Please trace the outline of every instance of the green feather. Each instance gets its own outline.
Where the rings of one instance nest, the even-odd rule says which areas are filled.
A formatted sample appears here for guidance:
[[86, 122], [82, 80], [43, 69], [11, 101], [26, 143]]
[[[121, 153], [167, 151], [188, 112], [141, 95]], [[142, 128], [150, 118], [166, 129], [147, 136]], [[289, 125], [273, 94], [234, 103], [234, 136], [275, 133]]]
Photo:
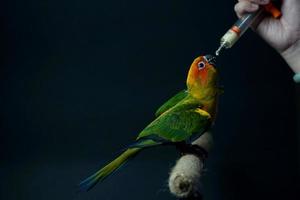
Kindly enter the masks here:
[[86, 191], [90, 190], [93, 187], [100, 181], [102, 181], [111, 174], [118, 169], [124, 164], [131, 158], [135, 156], [141, 149], [142, 148], [129, 148], [127, 150], [114, 160], [105, 166], [89, 177], [80, 183], [80, 189]]
[[189, 139], [193, 134], [202, 134], [208, 127], [211, 124], [210, 115], [205, 111], [198, 108], [202, 105], [199, 102], [199, 101], [190, 96], [188, 96], [179, 102], [174, 106], [162, 114], [146, 127], [139, 135], [137, 139], [140, 139], [144, 137], [148, 137], [151, 135], [156, 135], [162, 138], [171, 142], [176, 142], [185, 141]]
[[174, 106], [179, 102], [188, 96], [188, 92], [185, 90], [183, 90], [181, 91], [171, 98], [166, 102], [156, 111], [155, 116], [157, 117], [168, 110]]

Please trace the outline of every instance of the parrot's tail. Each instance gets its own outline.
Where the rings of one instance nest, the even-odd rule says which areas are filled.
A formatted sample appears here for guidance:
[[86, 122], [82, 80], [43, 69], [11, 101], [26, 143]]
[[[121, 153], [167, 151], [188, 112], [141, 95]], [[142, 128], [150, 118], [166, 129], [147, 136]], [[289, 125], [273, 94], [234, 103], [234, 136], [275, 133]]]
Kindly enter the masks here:
[[91, 189], [93, 187], [100, 181], [102, 181], [111, 174], [118, 169], [124, 164], [131, 158], [135, 156], [141, 149], [142, 148], [129, 148], [127, 150], [114, 160], [105, 166], [94, 174], [89, 177], [83, 181], [79, 184], [80, 190], [87, 191]]

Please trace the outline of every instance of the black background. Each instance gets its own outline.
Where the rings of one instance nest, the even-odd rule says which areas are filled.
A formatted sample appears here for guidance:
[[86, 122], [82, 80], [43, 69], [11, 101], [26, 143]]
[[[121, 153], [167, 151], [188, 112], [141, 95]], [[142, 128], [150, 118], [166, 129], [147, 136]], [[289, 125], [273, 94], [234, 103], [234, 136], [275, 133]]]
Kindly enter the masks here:
[[[116, 199], [175, 199], [168, 193], [167, 182], [168, 174], [178, 155], [174, 148], [167, 147], [145, 151], [120, 171], [88, 193], [76, 194], [76, 184], [118, 154], [121, 149], [131, 142], [142, 128], [152, 120], [155, 109], [168, 98], [185, 87], [186, 74], [190, 64], [195, 57], [201, 54], [213, 53], [218, 46], [220, 37], [236, 19], [233, 9], [235, 1], [181, 1], [177, 0], [129, 1], [113, 0], [109, 1], [77, 0], [13, 0], [0, 3], [1, 29], [0, 46], [1, 50], [0, 85], [0, 200], [97, 199], [105, 200]], [[215, 146], [209, 157], [206, 174], [203, 179], [205, 197], [209, 200], [299, 199], [299, 175], [296, 114], [295, 85], [292, 79], [292, 73], [280, 56], [253, 32], [249, 32], [234, 48], [224, 53], [217, 61], [225, 91], [220, 100], [218, 119], [214, 128]]]

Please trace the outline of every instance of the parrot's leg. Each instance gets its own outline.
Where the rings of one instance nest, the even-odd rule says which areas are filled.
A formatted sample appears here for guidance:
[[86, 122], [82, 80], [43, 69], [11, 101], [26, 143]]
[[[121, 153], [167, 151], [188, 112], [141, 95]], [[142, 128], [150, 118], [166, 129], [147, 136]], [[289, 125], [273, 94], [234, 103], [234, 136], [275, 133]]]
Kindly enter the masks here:
[[181, 154], [185, 155], [186, 154], [191, 154], [195, 155], [200, 158], [206, 159], [208, 156], [208, 151], [203, 148], [197, 145], [189, 144], [188, 144], [185, 142], [178, 142], [180, 143], [176, 143], [176, 146], [178, 150], [179, 150]]

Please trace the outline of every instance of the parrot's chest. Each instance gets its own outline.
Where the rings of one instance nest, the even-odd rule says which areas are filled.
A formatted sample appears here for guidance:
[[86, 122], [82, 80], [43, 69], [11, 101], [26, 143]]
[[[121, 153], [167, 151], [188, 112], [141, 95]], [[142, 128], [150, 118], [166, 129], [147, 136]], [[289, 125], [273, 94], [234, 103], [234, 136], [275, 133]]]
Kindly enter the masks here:
[[217, 97], [213, 98], [215, 99], [210, 100], [210, 101], [205, 103], [205, 105], [201, 108], [210, 114], [213, 119], [214, 122], [216, 116], [217, 110]]

